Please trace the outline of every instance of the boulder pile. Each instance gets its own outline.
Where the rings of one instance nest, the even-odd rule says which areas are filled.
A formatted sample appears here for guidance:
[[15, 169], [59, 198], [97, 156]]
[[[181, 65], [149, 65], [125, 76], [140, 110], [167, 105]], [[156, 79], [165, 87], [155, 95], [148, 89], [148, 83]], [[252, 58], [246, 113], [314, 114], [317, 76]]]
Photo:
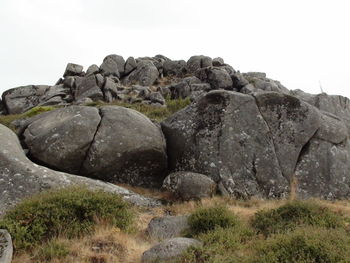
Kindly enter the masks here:
[[[92, 185], [96, 184], [95, 178], [106, 182], [167, 189], [181, 200], [198, 199], [211, 196], [217, 192], [235, 198], [279, 198], [288, 196], [293, 188], [299, 198], [313, 197], [331, 199], [348, 198], [350, 194], [350, 143], [349, 139], [350, 119], [350, 100], [342, 96], [322, 94], [314, 95], [298, 90], [289, 90], [277, 81], [267, 78], [266, 74], [257, 72], [241, 73], [225, 63], [223, 59], [204, 56], [193, 56], [187, 62], [183, 60], [174, 61], [162, 56], [125, 59], [118, 55], [108, 55], [100, 66], [92, 65], [85, 72], [80, 65], [69, 63], [61, 79], [53, 86], [39, 86], [33, 85], [15, 88], [4, 92], [0, 101], [0, 114], [15, 114], [22, 113], [36, 106], [51, 105], [62, 105], [58, 109], [35, 116], [22, 122], [19, 136], [23, 150], [12, 132], [1, 125], [0, 179], [1, 203], [14, 202], [22, 196], [45, 188], [46, 184], [62, 185], [67, 177], [71, 181], [91, 180]], [[139, 103], [166, 108], [166, 100], [190, 98], [191, 104], [160, 123], [155, 123], [139, 112], [118, 106], [89, 107], [85, 105], [94, 101], [133, 103]], [[106, 183], [98, 182], [101, 187]], [[67, 173], [60, 173], [49, 169]]]

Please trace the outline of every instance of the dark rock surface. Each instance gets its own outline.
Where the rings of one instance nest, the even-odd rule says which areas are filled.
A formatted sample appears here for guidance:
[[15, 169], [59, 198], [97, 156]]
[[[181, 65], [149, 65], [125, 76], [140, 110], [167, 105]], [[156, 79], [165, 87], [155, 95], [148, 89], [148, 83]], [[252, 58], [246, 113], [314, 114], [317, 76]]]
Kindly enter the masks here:
[[26, 129], [24, 133], [24, 141], [30, 152], [31, 157], [55, 169], [66, 172], [75, 174], [79, 174], [82, 165], [85, 160], [87, 152], [93, 140], [99, 124], [101, 120], [98, 109], [90, 107], [78, 106], [69, 106], [71, 107], [62, 108], [49, 112], [31, 123]]
[[189, 172], [180, 171], [182, 172], [178, 172], [172, 173], [166, 177], [163, 183], [163, 188], [171, 192], [176, 197], [186, 201], [189, 200], [198, 200], [204, 198], [213, 196], [216, 192], [216, 183], [210, 178], [202, 174]]
[[151, 238], [161, 240], [177, 237], [179, 237], [189, 228], [188, 221], [188, 216], [167, 216], [163, 217], [156, 217], [151, 220], [147, 227], [146, 232]]
[[201, 246], [202, 244], [201, 242], [195, 239], [179, 237], [176, 238], [168, 239], [151, 248], [143, 253], [141, 261], [142, 263], [161, 262], [166, 262], [167, 260], [174, 259], [179, 256], [188, 248], [192, 246]]
[[87, 157], [82, 167], [81, 174], [106, 181], [128, 183], [134, 185], [144, 185], [148, 186], [155, 185], [160, 185], [164, 178], [167, 168], [167, 161], [165, 140], [160, 129], [142, 114], [134, 110], [115, 106], [107, 106], [101, 108], [100, 112], [102, 119], [87, 154]]
[[50, 189], [54, 189], [77, 185], [82, 185], [92, 189], [97, 189], [121, 195], [125, 200], [140, 206], [155, 206], [160, 205], [160, 202], [154, 199], [141, 196], [124, 188], [97, 180], [65, 173], [54, 171], [50, 169], [33, 163], [26, 157], [17, 137], [11, 130], [0, 124], [0, 194], [0, 217], [10, 208], [25, 198], [29, 197], [42, 191]]

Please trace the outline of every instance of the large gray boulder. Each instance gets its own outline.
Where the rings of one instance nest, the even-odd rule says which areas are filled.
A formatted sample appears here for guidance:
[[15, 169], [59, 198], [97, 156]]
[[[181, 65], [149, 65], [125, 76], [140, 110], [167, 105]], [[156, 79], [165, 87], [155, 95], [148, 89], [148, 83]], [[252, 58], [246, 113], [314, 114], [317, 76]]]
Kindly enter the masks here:
[[96, 132], [101, 119], [97, 108], [80, 106], [69, 106], [71, 107], [62, 108], [49, 112], [41, 117], [39, 116], [27, 127], [24, 133], [24, 141], [29, 150], [30, 156], [41, 163], [58, 170], [75, 174], [79, 174], [82, 165], [85, 160], [87, 152], [90, 146]]
[[10, 208], [25, 198], [49, 189], [56, 189], [65, 187], [81, 185], [92, 189], [101, 190], [121, 195], [126, 200], [137, 205], [146, 206], [151, 206], [160, 205], [160, 202], [153, 199], [144, 197], [118, 186], [100, 181], [65, 173], [54, 171], [48, 168], [35, 164], [27, 158], [16, 135], [11, 130], [0, 124], [0, 194], [0, 217]]
[[11, 263], [12, 261], [13, 249], [12, 240], [10, 235], [7, 230], [4, 230], [0, 229], [0, 263]]
[[142, 263], [162, 262], [166, 262], [170, 260], [173, 260], [180, 256], [186, 249], [192, 246], [195, 247], [202, 246], [201, 242], [195, 239], [178, 237], [176, 238], [169, 239], [158, 244], [143, 253], [141, 260]]
[[213, 90], [216, 89], [228, 89], [232, 90], [233, 82], [230, 75], [229, 74], [226, 70], [218, 67], [206, 67], [208, 68], [204, 68], [197, 70], [196, 75], [201, 81], [206, 82], [210, 84]]
[[172, 193], [176, 197], [186, 201], [189, 200], [198, 200], [203, 198], [210, 197], [214, 195], [216, 191], [216, 183], [210, 178], [202, 174], [189, 172], [180, 171], [182, 172], [178, 172], [172, 173], [166, 177], [163, 183], [162, 187]]
[[72, 63], [68, 63], [66, 67], [65, 71], [63, 75], [63, 77], [73, 76], [80, 75], [83, 73], [83, 66], [76, 64]]
[[221, 90], [219, 91], [212, 91], [202, 97], [183, 110], [173, 115], [162, 123], [162, 128], [167, 140], [168, 154], [170, 169], [174, 171], [191, 171], [208, 175], [216, 182], [230, 178], [235, 181], [235, 187], [231, 191], [233, 196], [244, 197], [254, 196], [277, 197], [285, 196], [288, 192], [289, 182], [282, 174], [275, 151], [270, 130], [259, 110], [253, 97], [235, 92]]
[[154, 124], [144, 115], [134, 110], [115, 106], [107, 106], [101, 108], [100, 112], [102, 119], [83, 165], [81, 173], [89, 177], [97, 178], [105, 181], [129, 183], [133, 185], [156, 186], [160, 186], [165, 176], [167, 165], [166, 146], [164, 137], [159, 127]]
[[118, 77], [118, 78], [124, 75], [124, 73], [125, 61], [123, 57], [118, 55], [113, 54], [105, 57], [102, 64], [101, 64], [100, 68], [103, 74], [107, 76], [111, 76], [110, 75]]
[[90, 98], [94, 101], [99, 100], [103, 100], [103, 94], [99, 86], [98, 85], [95, 75], [87, 75], [89, 76], [81, 77], [77, 77], [75, 80], [75, 92], [74, 96], [76, 101], [82, 100], [86, 98]]
[[188, 221], [188, 217], [189, 216], [186, 215], [182, 216], [174, 216], [156, 217], [151, 220], [147, 227], [146, 232], [151, 238], [161, 240], [177, 237], [179, 237], [184, 234], [185, 231], [189, 228]]
[[307, 93], [300, 90], [293, 90], [290, 94], [314, 106], [320, 110], [327, 112], [339, 117], [339, 118], [343, 119], [348, 128], [348, 131], [350, 131], [350, 101], [348, 98], [338, 95], [329, 95], [325, 93], [318, 94], [316, 95]]
[[293, 176], [296, 164], [303, 146], [314, 136], [320, 125], [320, 113], [316, 108], [292, 96], [281, 93], [271, 92], [266, 92], [262, 93], [255, 93], [254, 96], [256, 99], [260, 112], [271, 132], [277, 158], [283, 174], [286, 178], [290, 178]]
[[9, 114], [19, 114], [24, 112], [36, 106], [40, 103], [40, 97], [44, 95], [49, 86], [36, 86], [30, 85], [28, 86], [23, 86], [15, 88], [5, 91], [2, 95], [2, 99]]
[[340, 199], [349, 198], [350, 194], [350, 178], [349, 174], [350, 168], [350, 142], [347, 140], [340, 144], [332, 144], [334, 143], [314, 138], [306, 146], [300, 158], [295, 171], [295, 176], [297, 184], [296, 191], [297, 196], [301, 198], [308, 198], [312, 197], [316, 198], [335, 199]]
[[137, 63], [137, 67], [127, 76], [123, 79], [123, 83], [126, 85], [130, 85], [137, 84], [143, 86], [149, 86], [153, 85], [155, 81], [156, 81], [159, 75], [159, 72], [156, 66], [151, 61], [147, 60], [141, 60]]
[[213, 66], [211, 57], [200, 55], [198, 56], [192, 56], [187, 62], [187, 67], [189, 71], [189, 72], [194, 73], [198, 70], [202, 68], [210, 67]]
[[172, 61], [173, 60], [168, 60], [163, 63], [163, 72], [164, 76], [174, 76], [183, 77], [187, 72], [187, 65], [186, 61], [182, 60]]

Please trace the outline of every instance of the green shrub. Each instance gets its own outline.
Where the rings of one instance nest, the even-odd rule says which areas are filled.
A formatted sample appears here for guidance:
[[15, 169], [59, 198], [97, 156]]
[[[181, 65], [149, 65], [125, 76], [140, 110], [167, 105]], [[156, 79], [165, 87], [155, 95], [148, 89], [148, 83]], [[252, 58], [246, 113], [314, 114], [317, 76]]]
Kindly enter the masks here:
[[217, 207], [204, 208], [200, 208], [196, 210], [193, 214], [191, 214], [188, 220], [189, 228], [189, 235], [193, 236], [213, 230], [218, 227], [225, 228], [233, 227], [239, 224], [240, 222], [238, 218], [224, 206], [215, 206]]
[[255, 254], [252, 259], [247, 261], [253, 263], [331, 263], [350, 262], [350, 236], [342, 229], [328, 229], [317, 227], [310, 227], [299, 228], [292, 232], [284, 234], [276, 234], [265, 240], [262, 240], [256, 243], [255, 248]]
[[62, 259], [69, 255], [70, 252], [67, 245], [63, 243], [59, 242], [55, 240], [51, 240], [40, 247], [34, 257], [34, 258], [40, 262], [45, 262], [50, 261], [54, 259]]
[[132, 223], [133, 215], [129, 208], [129, 205], [118, 196], [113, 194], [100, 191], [92, 191], [82, 188], [68, 188], [65, 189], [43, 193], [24, 201], [8, 212], [0, 223], [0, 228], [8, 229], [14, 239], [14, 244], [17, 249], [23, 249], [30, 248], [41, 242], [47, 241], [54, 237], [61, 235], [70, 238], [88, 234], [93, 230], [94, 225], [97, 221], [101, 221], [112, 224], [117, 227], [124, 230], [128, 230]]
[[276, 209], [268, 210], [263, 210], [256, 213], [252, 221], [252, 226], [260, 233], [266, 236], [275, 233], [285, 232], [294, 229], [298, 226], [303, 225], [310, 225], [328, 228], [337, 228], [343, 226], [343, 218], [328, 209], [310, 201], [293, 201]]
[[196, 237], [203, 242], [203, 247], [194, 247], [187, 250], [183, 256], [180, 261], [185, 262], [191, 263], [202, 262], [214, 263], [235, 262], [236, 258], [238, 260], [239, 255], [237, 253], [244, 245], [247, 242], [253, 238], [254, 234], [252, 230], [240, 223], [232, 227], [226, 228], [218, 227], [211, 231], [203, 233]]

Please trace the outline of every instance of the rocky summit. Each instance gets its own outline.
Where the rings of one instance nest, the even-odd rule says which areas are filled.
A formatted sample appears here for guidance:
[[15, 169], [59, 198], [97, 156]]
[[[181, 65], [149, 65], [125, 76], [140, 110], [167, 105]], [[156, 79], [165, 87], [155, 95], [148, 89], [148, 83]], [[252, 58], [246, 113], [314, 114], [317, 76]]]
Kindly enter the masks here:
[[[0, 101], [0, 111], [2, 115], [18, 115], [23, 117], [16, 121], [17, 135], [5, 127], [1, 127], [0, 177], [1, 209], [5, 209], [24, 197], [48, 188], [80, 183], [108, 189], [147, 203], [155, 202], [107, 183], [120, 183], [137, 186], [161, 188], [168, 190], [183, 200], [202, 198], [217, 192], [235, 198], [279, 198], [288, 196], [293, 190], [300, 199], [313, 197], [329, 199], [346, 198], [350, 196], [350, 143], [349, 139], [350, 119], [350, 99], [341, 96], [322, 94], [314, 95], [298, 90], [289, 90], [278, 81], [267, 78], [265, 73], [256, 72], [242, 73], [225, 63], [222, 58], [211, 58], [207, 56], [193, 56], [187, 61], [170, 59], [162, 55], [138, 58], [130, 57], [126, 59], [119, 55], [109, 55], [103, 59], [101, 66], [91, 65], [86, 70], [78, 64], [69, 63], [60, 79], [53, 86], [43, 85], [31, 85], [14, 88], [4, 92]], [[159, 123], [134, 110], [124, 106], [136, 104], [159, 109], [167, 109], [169, 101], [189, 99], [191, 104]], [[22, 113], [41, 106], [54, 106], [54, 110], [28, 118]]]

